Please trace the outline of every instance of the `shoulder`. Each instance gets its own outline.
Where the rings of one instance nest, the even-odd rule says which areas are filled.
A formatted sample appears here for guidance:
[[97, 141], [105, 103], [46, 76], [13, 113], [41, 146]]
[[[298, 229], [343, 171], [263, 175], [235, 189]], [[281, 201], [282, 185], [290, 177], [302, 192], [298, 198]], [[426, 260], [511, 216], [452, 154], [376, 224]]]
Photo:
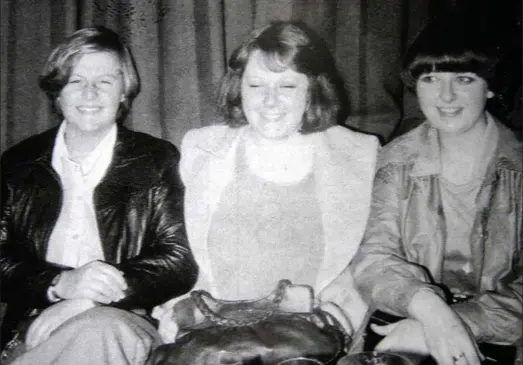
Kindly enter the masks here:
[[3, 170], [16, 167], [17, 166], [33, 162], [45, 156], [50, 156], [53, 148], [58, 128], [54, 126], [54, 128], [47, 130], [42, 133], [34, 135], [14, 145], [4, 152], [1, 157]]
[[523, 172], [523, 142], [517, 138], [514, 132], [507, 127], [500, 123], [496, 123], [499, 133], [499, 138], [496, 156], [497, 158], [496, 164], [498, 168], [510, 170], [519, 172]]
[[119, 127], [117, 139], [117, 147], [120, 143], [129, 157], [138, 156], [148, 157], [151, 159], [179, 159], [179, 151], [171, 142], [145, 133], [131, 130], [124, 127]]
[[333, 126], [321, 133], [325, 136], [329, 145], [334, 149], [341, 152], [344, 152], [352, 156], [357, 156], [359, 155], [364, 156], [376, 154], [380, 146], [378, 138], [372, 135], [354, 131], [350, 129], [340, 126]]
[[233, 129], [226, 125], [211, 125], [213, 126], [208, 126], [189, 130], [185, 135], [182, 141], [182, 151], [186, 147], [202, 144], [209, 146], [217, 145], [226, 135], [231, 133], [231, 131], [235, 131], [238, 129]]
[[429, 138], [430, 128], [428, 123], [424, 123], [419, 126], [395, 139], [391, 141], [380, 150], [378, 161], [378, 168], [380, 168], [390, 164], [401, 165], [411, 164], [419, 157], [420, 149], [427, 146], [429, 142]]
[[115, 171], [119, 171], [120, 175], [112, 175], [121, 177], [117, 183], [144, 188], [154, 186], [160, 181], [169, 180], [176, 176], [180, 158], [180, 154], [177, 148], [170, 142], [141, 132], [133, 131], [123, 127], [119, 127], [115, 147], [112, 167]]

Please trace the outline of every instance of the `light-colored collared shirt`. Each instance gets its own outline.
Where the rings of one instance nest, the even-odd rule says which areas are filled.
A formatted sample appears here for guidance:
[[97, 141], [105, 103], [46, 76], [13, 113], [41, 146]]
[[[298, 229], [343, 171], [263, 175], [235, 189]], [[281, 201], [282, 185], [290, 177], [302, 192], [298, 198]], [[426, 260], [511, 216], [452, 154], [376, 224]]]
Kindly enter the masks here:
[[94, 190], [105, 174], [112, 159], [114, 147], [116, 142], [117, 128], [115, 124], [107, 135], [85, 159], [80, 164], [71, 160], [65, 141], [66, 125], [64, 121], [60, 127], [56, 138], [52, 156], [52, 166], [61, 178], [63, 193], [63, 201], [59, 217], [51, 235], [46, 256], [47, 261], [76, 268], [92, 261], [104, 258], [94, 207], [93, 196]]

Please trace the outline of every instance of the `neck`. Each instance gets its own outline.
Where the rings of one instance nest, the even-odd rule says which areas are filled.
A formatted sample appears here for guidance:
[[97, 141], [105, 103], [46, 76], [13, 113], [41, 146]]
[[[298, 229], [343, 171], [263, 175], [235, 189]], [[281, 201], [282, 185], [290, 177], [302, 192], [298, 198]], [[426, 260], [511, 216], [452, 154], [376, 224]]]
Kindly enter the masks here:
[[479, 149], [477, 145], [483, 143], [484, 136], [486, 128], [486, 119], [483, 117], [483, 121], [479, 121], [470, 129], [462, 133], [457, 134], [439, 133], [441, 145], [442, 171], [443, 178], [456, 184], [463, 184], [469, 182], [474, 175], [478, 161], [478, 150], [481, 151], [481, 146]]
[[112, 128], [108, 128], [92, 132], [88, 132], [82, 131], [70, 124], [68, 124], [64, 136], [65, 141], [70, 157], [73, 161], [80, 162], [84, 160], [99, 144], [107, 135]]
[[290, 136], [280, 139], [270, 139], [259, 136], [257, 133], [250, 130], [247, 135], [247, 139], [250, 145], [255, 148], [279, 150], [292, 148], [300, 145], [304, 140], [303, 135], [296, 133]]
[[298, 133], [285, 139], [277, 140], [273, 140], [262, 138], [251, 133], [246, 135], [245, 143], [245, 147], [247, 162], [252, 172], [261, 177], [270, 181], [288, 183], [299, 181], [311, 171], [313, 162], [314, 149], [309, 138]]
[[477, 122], [473, 127], [468, 130], [458, 134], [452, 133], [444, 133], [440, 131], [439, 136], [443, 153], [447, 154], [463, 156], [464, 155], [474, 155], [478, 149], [478, 143], [482, 143], [487, 125], [487, 121], [486, 116], [483, 116], [482, 120]]

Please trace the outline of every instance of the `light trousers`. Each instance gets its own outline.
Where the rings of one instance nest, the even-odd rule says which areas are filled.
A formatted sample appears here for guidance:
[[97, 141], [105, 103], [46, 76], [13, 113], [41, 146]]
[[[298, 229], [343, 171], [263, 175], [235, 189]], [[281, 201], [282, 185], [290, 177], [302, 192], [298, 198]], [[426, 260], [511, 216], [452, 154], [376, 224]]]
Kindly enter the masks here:
[[95, 307], [84, 312], [67, 321], [55, 330], [47, 340], [23, 354], [10, 364], [15, 365], [144, 365], [152, 350], [161, 344], [161, 339], [153, 325], [143, 318], [131, 312], [109, 307]]

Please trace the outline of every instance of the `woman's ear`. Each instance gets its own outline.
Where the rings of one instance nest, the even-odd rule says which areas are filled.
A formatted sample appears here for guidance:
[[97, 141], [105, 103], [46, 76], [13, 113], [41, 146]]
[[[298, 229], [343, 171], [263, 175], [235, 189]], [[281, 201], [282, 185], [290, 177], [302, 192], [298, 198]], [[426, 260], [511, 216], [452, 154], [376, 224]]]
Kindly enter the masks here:
[[487, 98], [489, 99], [493, 97], [494, 97], [495, 94], [491, 91], [489, 90], [487, 93]]

